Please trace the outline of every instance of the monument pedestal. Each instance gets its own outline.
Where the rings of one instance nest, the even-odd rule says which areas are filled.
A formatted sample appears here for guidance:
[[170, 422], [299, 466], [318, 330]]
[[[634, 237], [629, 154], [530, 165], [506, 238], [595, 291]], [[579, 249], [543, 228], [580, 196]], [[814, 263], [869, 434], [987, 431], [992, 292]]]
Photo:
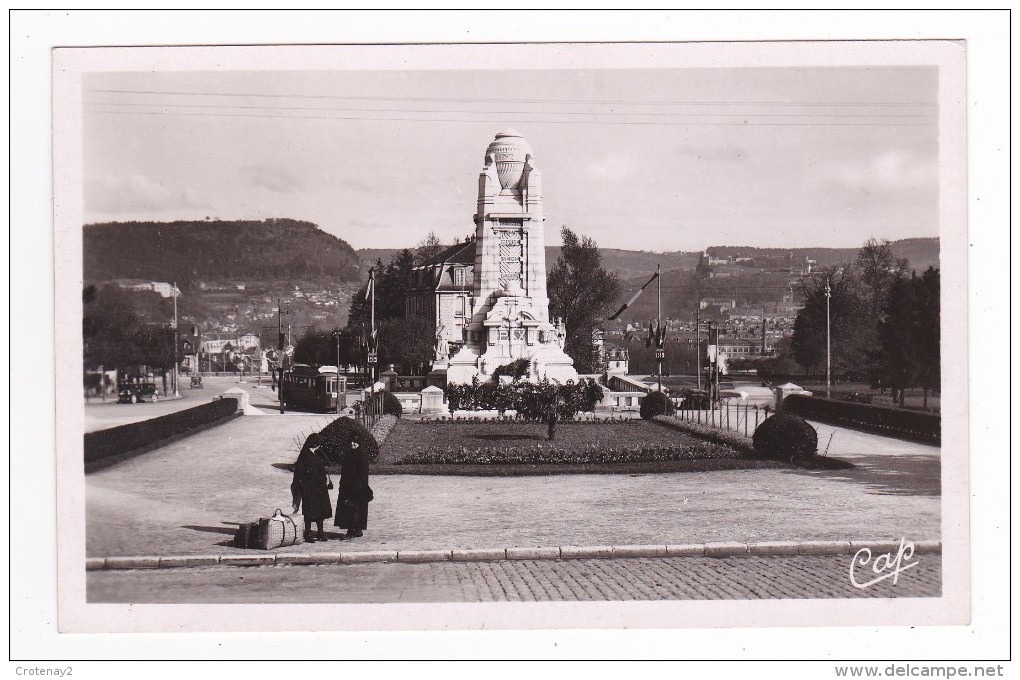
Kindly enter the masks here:
[[535, 166], [531, 147], [517, 131], [507, 130], [497, 134], [486, 150], [484, 167], [479, 177], [474, 278], [472, 296], [477, 305], [468, 324], [464, 343], [448, 362], [447, 379], [449, 384], [471, 383], [474, 377], [483, 382], [490, 380], [496, 369], [519, 360], [528, 361], [527, 380], [535, 382], [545, 379], [560, 383], [579, 380], [572, 359], [563, 352], [565, 329], [561, 323], [550, 324], [546, 283], [543, 201], [540, 173]]

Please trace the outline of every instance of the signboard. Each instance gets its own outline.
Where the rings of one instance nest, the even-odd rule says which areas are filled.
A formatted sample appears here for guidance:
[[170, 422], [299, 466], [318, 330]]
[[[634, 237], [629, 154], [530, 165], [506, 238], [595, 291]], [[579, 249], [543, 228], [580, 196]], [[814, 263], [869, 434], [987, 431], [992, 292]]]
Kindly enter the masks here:
[[378, 361], [378, 356], [376, 352], [372, 352], [368, 354], [368, 365], [376, 365]]
[[655, 356], [656, 360], [663, 360], [665, 357], [664, 349], [656, 349], [655, 352]]
[[284, 350], [285, 353], [287, 357], [293, 357], [294, 355], [295, 350], [294, 346], [290, 345], [288, 345]]

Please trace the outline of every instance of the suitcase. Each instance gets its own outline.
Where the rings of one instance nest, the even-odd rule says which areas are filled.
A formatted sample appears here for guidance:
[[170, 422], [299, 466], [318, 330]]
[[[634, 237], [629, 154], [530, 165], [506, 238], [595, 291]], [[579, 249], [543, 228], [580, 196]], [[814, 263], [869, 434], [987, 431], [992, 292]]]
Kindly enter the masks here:
[[255, 547], [259, 524], [257, 521], [250, 523], [243, 523], [238, 526], [234, 536], [234, 547], [247, 548]]
[[235, 534], [234, 544], [238, 547], [266, 550], [295, 545], [302, 542], [302, 536], [293, 518], [285, 514], [278, 508], [271, 518], [261, 518], [256, 522], [240, 524]]

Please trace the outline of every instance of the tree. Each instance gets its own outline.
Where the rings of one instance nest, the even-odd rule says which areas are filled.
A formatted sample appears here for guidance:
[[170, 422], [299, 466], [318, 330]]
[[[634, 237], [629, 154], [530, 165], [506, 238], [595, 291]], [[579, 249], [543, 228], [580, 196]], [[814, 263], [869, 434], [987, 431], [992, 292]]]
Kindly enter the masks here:
[[[338, 363], [342, 365], [359, 365], [365, 362], [365, 353], [360, 341], [360, 329], [346, 328], [338, 331], [328, 330], [311, 329], [300, 338], [295, 346], [295, 362], [320, 365], [334, 365]], [[339, 360], [337, 345], [336, 332], [340, 333], [339, 344]]]
[[443, 251], [444, 247], [434, 232], [430, 231], [427, 237], [420, 242], [416, 247], [414, 255], [414, 265], [420, 265], [429, 262]]
[[602, 372], [598, 352], [593, 340], [593, 332], [598, 322], [611, 312], [621, 294], [622, 289], [618, 276], [603, 269], [600, 250], [594, 240], [587, 236], [580, 237], [566, 227], [562, 227], [561, 232], [563, 244], [560, 256], [550, 271], [547, 280], [551, 316], [562, 318], [566, 325], [565, 351], [574, 361], [575, 368], [581, 373], [591, 373]]
[[940, 321], [940, 271], [931, 267], [921, 276], [912, 275], [910, 279], [901, 278], [894, 281], [888, 292], [883, 309], [882, 319], [878, 325], [879, 349], [877, 353], [881, 374], [893, 390], [893, 398], [903, 405], [905, 388], [920, 385], [924, 392], [924, 407], [927, 408], [928, 391], [939, 388], [941, 378]]
[[830, 286], [829, 311], [830, 323], [828, 333], [831, 343], [831, 364], [833, 372], [862, 371], [868, 363], [868, 352], [874, 327], [874, 317], [870, 317], [867, 302], [861, 291], [861, 286], [852, 267], [846, 266], [840, 269], [821, 272], [812, 278], [802, 281], [801, 288], [804, 304], [796, 319], [791, 344], [792, 355], [796, 362], [817, 373], [823, 372], [826, 364], [826, 283]]
[[[408, 249], [403, 249], [394, 256], [390, 263], [385, 265], [379, 259], [373, 269], [375, 293], [375, 319], [377, 327], [381, 321], [404, 317], [405, 296], [409, 288], [412, 272], [415, 265], [414, 254]], [[371, 324], [371, 300], [366, 282], [353, 297], [348, 317], [348, 327], [359, 327], [362, 323], [368, 328]]]
[[924, 409], [928, 406], [929, 391], [940, 388], [941, 383], [940, 288], [940, 270], [930, 266], [916, 283], [917, 289], [916, 295], [919, 315], [918, 337], [919, 381], [924, 393]]
[[917, 288], [913, 279], [900, 278], [894, 281], [889, 288], [883, 309], [883, 317], [877, 327], [879, 343], [878, 356], [878, 369], [892, 390], [894, 402], [898, 401], [902, 407], [904, 400], [904, 390], [915, 385], [919, 371], [917, 333], [919, 329], [916, 296]]
[[379, 345], [380, 365], [388, 367], [390, 363], [408, 369], [413, 376], [426, 372], [434, 357], [435, 334], [428, 322], [421, 318], [394, 318], [383, 322], [380, 328]]
[[873, 318], [877, 321], [893, 283], [905, 276], [910, 265], [906, 258], [897, 258], [892, 251], [890, 241], [886, 239], [878, 240], [871, 238], [862, 246], [855, 260], [856, 269], [862, 286], [862, 292]]

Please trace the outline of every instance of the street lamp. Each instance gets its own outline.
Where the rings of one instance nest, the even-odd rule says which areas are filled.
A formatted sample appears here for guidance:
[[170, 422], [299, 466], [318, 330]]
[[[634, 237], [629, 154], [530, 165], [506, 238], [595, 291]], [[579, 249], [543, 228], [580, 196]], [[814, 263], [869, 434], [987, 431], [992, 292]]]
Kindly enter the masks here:
[[829, 277], [827, 277], [825, 286], [826, 308], [826, 399], [831, 398], [831, 325], [830, 308], [831, 290]]

